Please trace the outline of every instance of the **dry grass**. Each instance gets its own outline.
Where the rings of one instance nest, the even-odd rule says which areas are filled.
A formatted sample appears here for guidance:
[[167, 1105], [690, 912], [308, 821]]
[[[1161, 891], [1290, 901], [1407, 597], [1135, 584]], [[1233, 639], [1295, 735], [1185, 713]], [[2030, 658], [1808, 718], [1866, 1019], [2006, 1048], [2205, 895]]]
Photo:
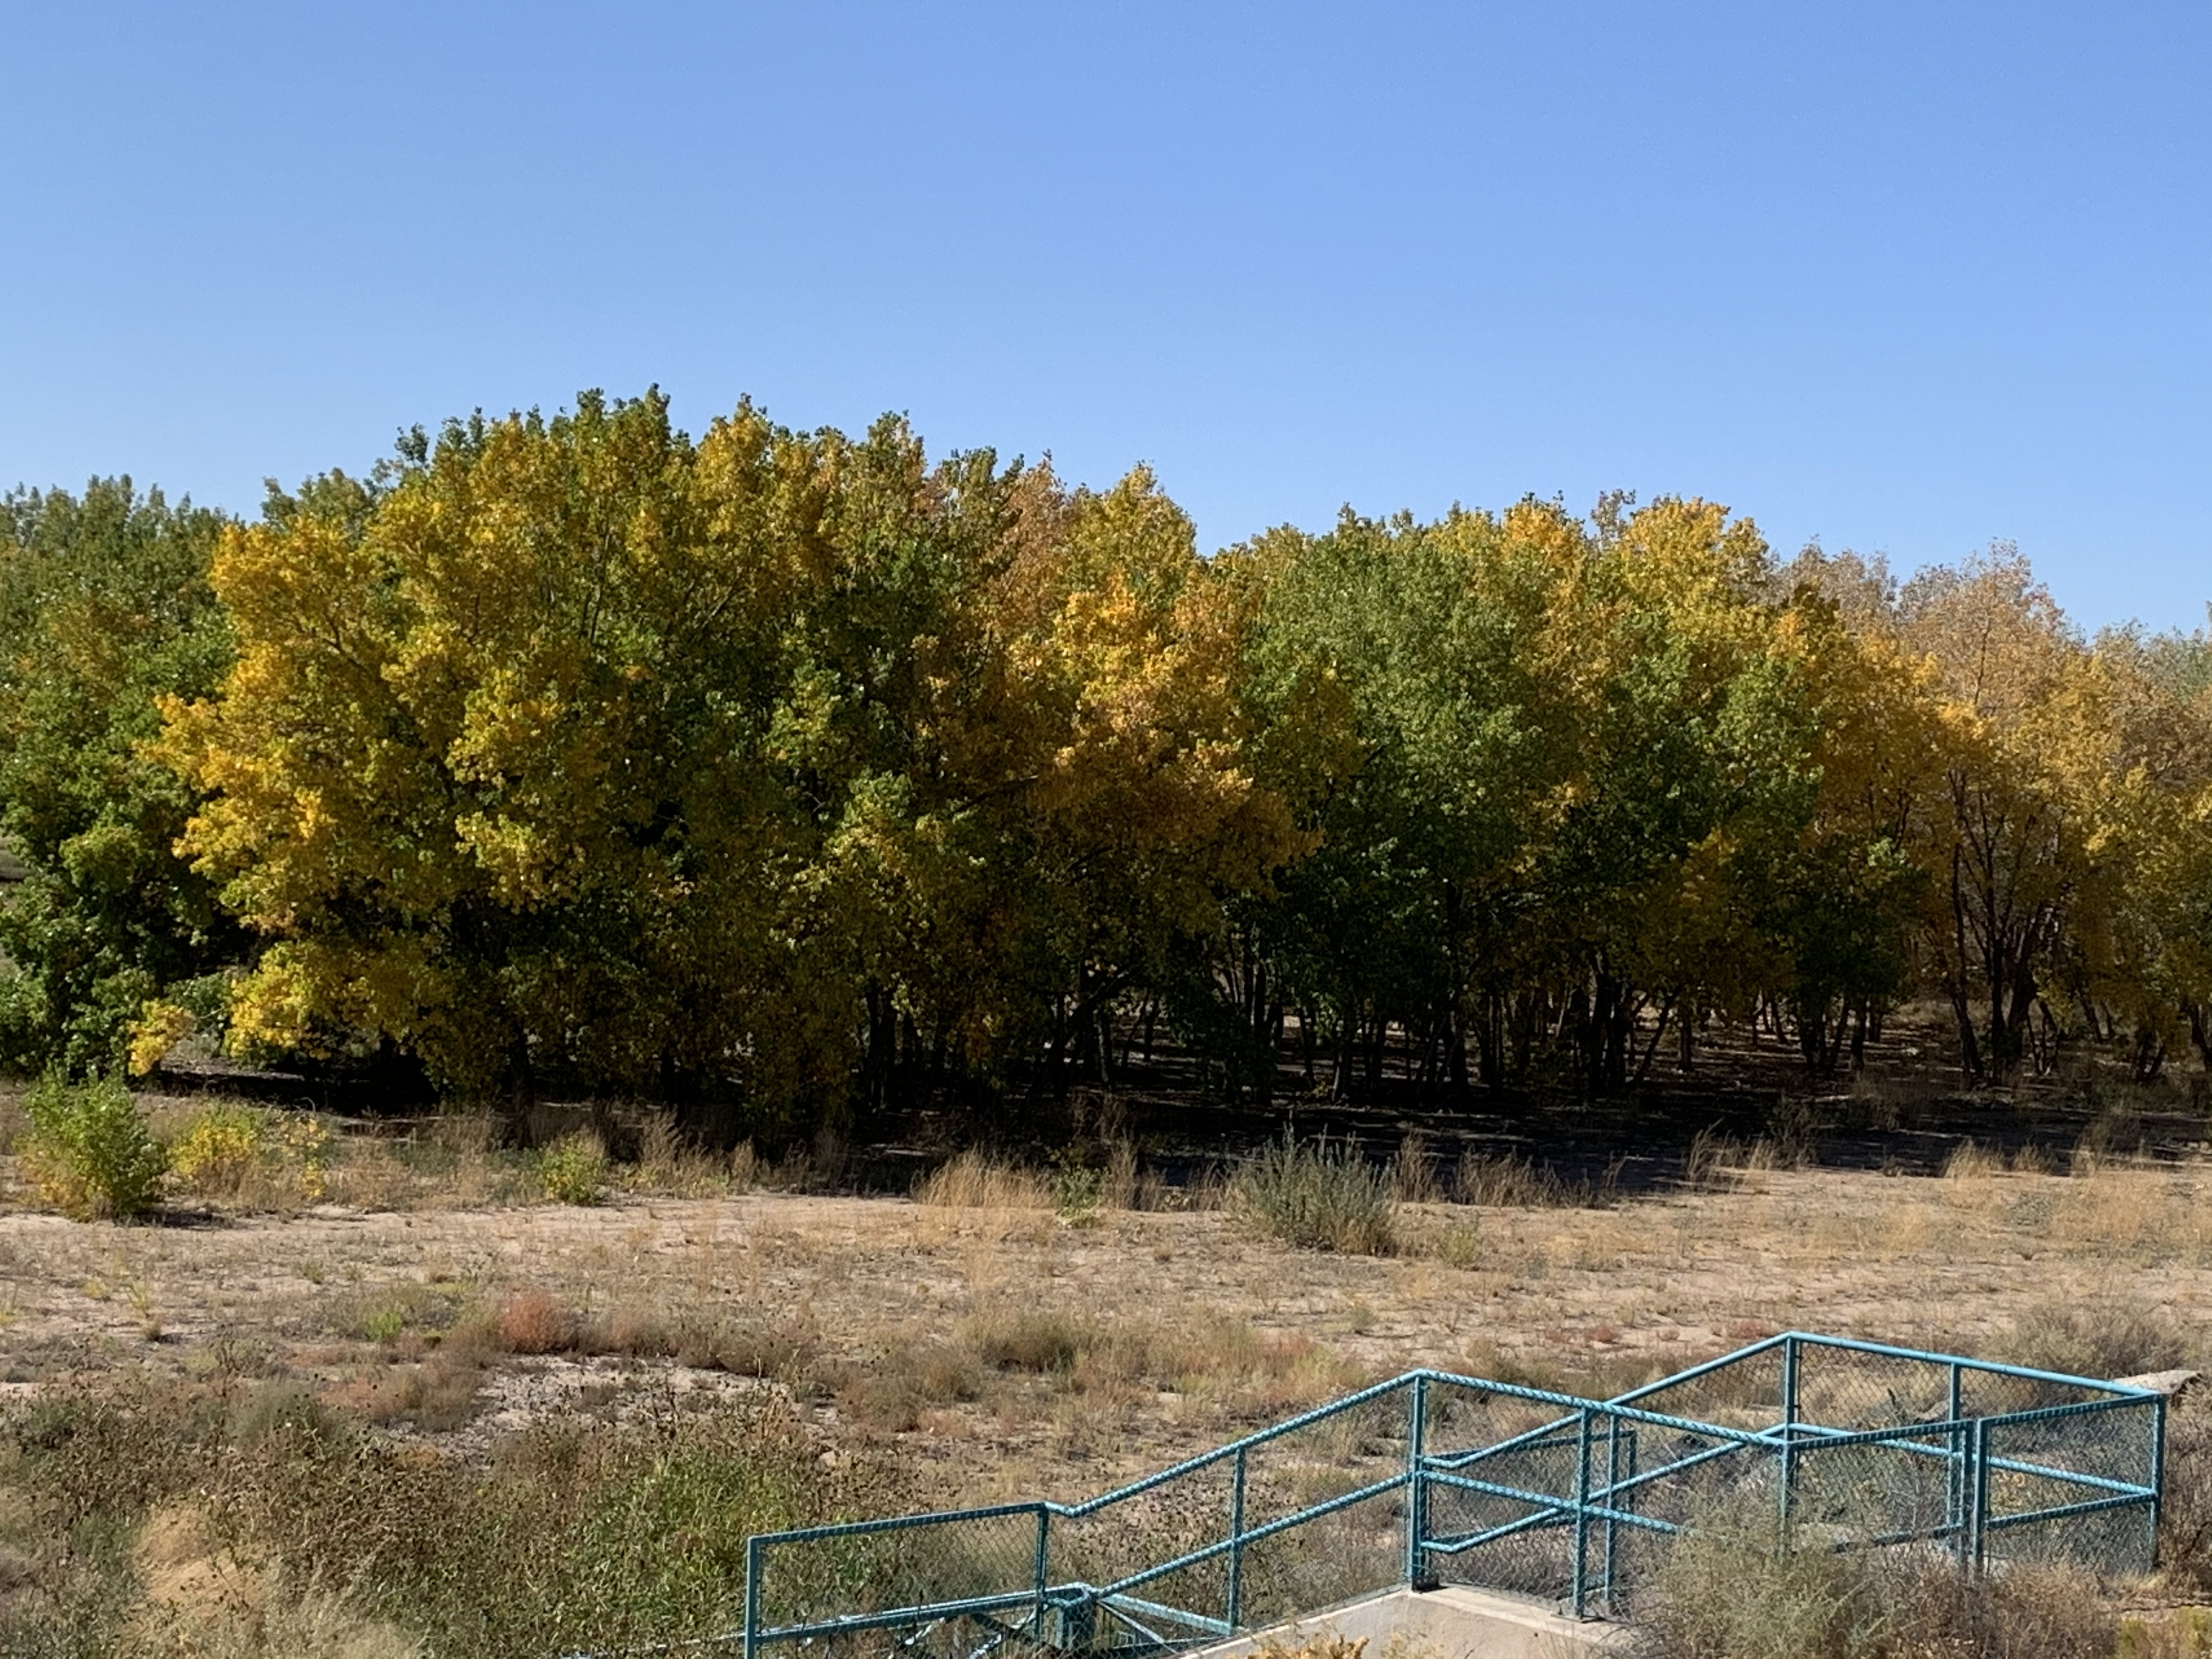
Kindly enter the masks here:
[[2045, 1150], [2030, 1142], [2008, 1154], [1969, 1139], [1960, 1143], [1946, 1159], [1942, 1175], [1949, 1181], [1975, 1181], [2008, 1175], [2042, 1176], [2057, 1173], [2057, 1163]]
[[1050, 1210], [1055, 1200], [1050, 1181], [1042, 1174], [971, 1150], [962, 1152], [932, 1170], [917, 1182], [914, 1194], [917, 1203], [935, 1207], [967, 1210]]
[[[1568, 1207], [1523, 1164], [1473, 1188], [1482, 1206], [1419, 1201], [1403, 1215], [1399, 1254], [1373, 1257], [1293, 1249], [1208, 1208], [1122, 1207], [1146, 1183], [1140, 1164], [1101, 1146], [1099, 1209], [1079, 1228], [1056, 1220], [1046, 1177], [971, 1156], [924, 1182], [923, 1202], [795, 1195], [671, 1139], [618, 1169], [598, 1208], [536, 1202], [520, 1159], [464, 1122], [345, 1146], [331, 1164], [332, 1188], [356, 1199], [259, 1213], [225, 1209], [220, 1224], [125, 1229], [0, 1211], [0, 1395], [27, 1400], [90, 1374], [249, 1378], [407, 1441], [481, 1459], [526, 1425], [584, 1412], [612, 1422], [662, 1396], [744, 1399], [763, 1389], [795, 1401], [816, 1433], [896, 1464], [903, 1504], [1023, 1495], [1077, 1498], [1378, 1377], [1422, 1363], [1601, 1397], [1787, 1326], [2106, 1371], [2203, 1357], [2172, 1341], [2212, 1317], [2212, 1168], [2103, 1157], [2071, 1176], [1963, 1155], [1942, 1181], [1782, 1167], [1598, 1209]], [[2212, 1582], [2212, 1437], [2186, 1408], [2174, 1416], [2173, 1582]]]
[[2105, 1602], [2094, 1579], [2075, 1568], [2024, 1566], [1997, 1575], [1967, 1578], [1948, 1563], [1884, 1554], [1838, 1554], [1812, 1546], [1779, 1555], [1773, 1549], [1771, 1518], [1762, 1511], [1752, 1525], [1723, 1513], [1692, 1525], [1661, 1566], [1655, 1591], [1640, 1608], [1643, 1659], [2109, 1659], [2120, 1636], [2120, 1620]]
[[1394, 1196], [1401, 1204], [1424, 1205], [1441, 1202], [1446, 1196], [1437, 1157], [1423, 1133], [1415, 1131], [1405, 1135], [1391, 1165]]
[[1391, 1169], [1371, 1166], [1349, 1144], [1296, 1143], [1286, 1136], [1243, 1159], [1229, 1182], [1228, 1197], [1233, 1213], [1255, 1231], [1297, 1247], [1353, 1255], [1385, 1255], [1395, 1249], [1397, 1216], [1396, 1178]]
[[1567, 1182], [1552, 1170], [1540, 1167], [1518, 1154], [1493, 1154], [1476, 1151], [1464, 1154], [1455, 1173], [1454, 1191], [1459, 1202], [1470, 1206], [1507, 1208], [1589, 1208], [1614, 1201], [1620, 1165], [1614, 1164], [1601, 1182]]

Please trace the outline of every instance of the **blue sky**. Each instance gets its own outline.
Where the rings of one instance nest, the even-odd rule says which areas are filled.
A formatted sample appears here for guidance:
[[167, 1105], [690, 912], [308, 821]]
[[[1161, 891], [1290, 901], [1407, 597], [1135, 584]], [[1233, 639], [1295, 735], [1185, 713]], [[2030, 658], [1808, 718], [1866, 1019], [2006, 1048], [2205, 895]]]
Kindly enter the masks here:
[[1101, 484], [1145, 459], [1218, 546], [1279, 521], [1554, 495], [1583, 507], [1606, 487], [1708, 495], [1756, 518], [1776, 545], [1884, 550], [1903, 568], [2014, 538], [2078, 619], [2197, 627], [2212, 589], [2206, 466], [2212, 455], [2212, 8], [1892, 5], [1049, 5], [9, 7], [0, 17], [6, 100], [0, 125], [0, 483], [68, 483], [112, 471], [250, 511], [263, 478], [372, 464], [403, 424], [661, 385], [693, 430], [749, 392], [788, 424], [858, 427], [885, 409], [907, 411], [935, 449], [989, 444]]

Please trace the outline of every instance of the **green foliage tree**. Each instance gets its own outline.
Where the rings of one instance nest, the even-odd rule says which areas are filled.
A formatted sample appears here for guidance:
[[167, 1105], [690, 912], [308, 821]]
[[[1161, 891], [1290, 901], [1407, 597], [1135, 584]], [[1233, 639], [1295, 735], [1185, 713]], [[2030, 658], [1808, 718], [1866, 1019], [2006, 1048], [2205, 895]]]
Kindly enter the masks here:
[[229, 665], [230, 623], [208, 582], [210, 561], [225, 520], [119, 479], [95, 480], [82, 492], [18, 492], [0, 501], [0, 838], [27, 872], [0, 905], [0, 1062], [40, 1071], [54, 1065], [74, 1075], [121, 1067], [143, 1024], [174, 1032], [179, 1011], [219, 1019], [222, 975], [240, 960], [246, 940], [204, 878], [193, 872], [173, 849], [199, 798], [146, 747], [161, 730], [160, 698], [211, 693]]

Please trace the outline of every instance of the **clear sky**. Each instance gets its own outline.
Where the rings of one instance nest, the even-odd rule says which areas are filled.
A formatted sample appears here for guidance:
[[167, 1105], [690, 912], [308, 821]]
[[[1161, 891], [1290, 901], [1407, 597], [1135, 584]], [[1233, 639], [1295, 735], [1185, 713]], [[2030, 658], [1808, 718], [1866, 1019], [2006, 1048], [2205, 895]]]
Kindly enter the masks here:
[[908, 412], [935, 450], [988, 444], [1100, 484], [1146, 459], [1217, 546], [1273, 523], [1555, 495], [1583, 507], [1606, 487], [1708, 495], [1756, 518], [1776, 546], [1885, 550], [1903, 568], [2015, 539], [2078, 619], [2197, 627], [2211, 593], [2212, 6], [2067, 4], [1139, 4], [129, 6], [16, 3], [0, 11], [0, 483], [65, 483], [112, 471], [250, 512], [262, 478], [371, 465], [404, 424], [661, 385], [692, 430], [748, 392], [787, 424], [859, 427], [885, 409]]

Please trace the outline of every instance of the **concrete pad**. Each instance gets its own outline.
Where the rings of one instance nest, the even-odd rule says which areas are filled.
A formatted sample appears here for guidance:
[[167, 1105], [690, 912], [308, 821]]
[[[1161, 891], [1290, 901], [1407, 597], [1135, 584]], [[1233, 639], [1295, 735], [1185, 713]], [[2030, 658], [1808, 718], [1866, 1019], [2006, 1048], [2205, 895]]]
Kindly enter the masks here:
[[1628, 1651], [1632, 1632], [1612, 1622], [1568, 1619], [1540, 1604], [1460, 1585], [1419, 1592], [1403, 1587], [1200, 1650], [1185, 1659], [1244, 1659], [1264, 1650], [1295, 1649], [1334, 1637], [1367, 1643], [1364, 1659], [1382, 1659], [1395, 1640], [1403, 1659], [1581, 1659]]

